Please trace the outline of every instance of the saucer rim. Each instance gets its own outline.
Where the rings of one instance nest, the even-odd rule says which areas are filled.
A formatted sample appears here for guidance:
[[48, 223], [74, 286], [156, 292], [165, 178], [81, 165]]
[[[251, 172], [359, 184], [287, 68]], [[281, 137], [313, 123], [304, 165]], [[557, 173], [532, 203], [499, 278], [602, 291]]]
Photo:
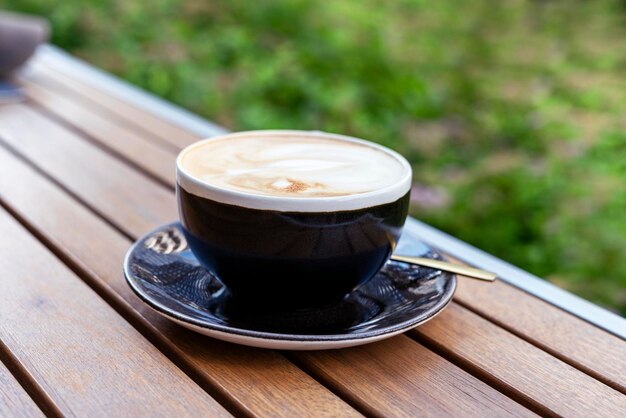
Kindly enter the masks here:
[[446, 305], [431, 316], [413, 325], [406, 328], [400, 329], [377, 335], [354, 339], [312, 341], [298, 340], [286, 340], [242, 335], [230, 332], [220, 331], [204, 327], [197, 326], [188, 322], [182, 321], [161, 312], [148, 305], [148, 307], [161, 316], [175, 323], [188, 329], [206, 336], [231, 343], [265, 349], [274, 349], [298, 351], [321, 350], [325, 350], [354, 347], [379, 341], [399, 335], [404, 333], [431, 320], [440, 314], [452, 301], [451, 298]]
[[[138, 288], [130, 271], [130, 257], [138, 246], [156, 232], [171, 227], [183, 228], [179, 221], [174, 221], [160, 226], [143, 235], [132, 244], [125, 255], [123, 269], [126, 281], [131, 289], [141, 300], [158, 313], [172, 320], [215, 332], [217, 332], [262, 340], [272, 340], [284, 342], [288, 341], [295, 342], [327, 343], [356, 340], [367, 340], [391, 334], [395, 335], [419, 325], [431, 319], [446, 308], [452, 300], [457, 288], [458, 280], [457, 275], [441, 271], [440, 274], [449, 276], [450, 284], [443, 294], [438, 302], [425, 313], [415, 318], [379, 330], [353, 334], [290, 334], [261, 331], [233, 327], [196, 319], [180, 313], [151, 299], [142, 289]], [[440, 254], [436, 250], [429, 246], [433, 253]]]

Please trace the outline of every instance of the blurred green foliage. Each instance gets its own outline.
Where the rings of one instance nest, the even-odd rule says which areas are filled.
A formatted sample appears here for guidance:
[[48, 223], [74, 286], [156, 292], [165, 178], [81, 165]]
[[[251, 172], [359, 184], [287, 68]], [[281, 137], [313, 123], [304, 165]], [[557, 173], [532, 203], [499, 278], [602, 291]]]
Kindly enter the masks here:
[[363, 137], [391, 146], [406, 155], [413, 164], [416, 184], [412, 209], [413, 215], [576, 293], [626, 314], [626, 83], [626, 4], [617, 0], [532, 0], [485, 1], [364, 0], [358, 1], [267, 0], [253, 3], [247, 0], [93, 0], [3, 0], [2, 7], [46, 16], [52, 21], [54, 43], [92, 63], [232, 129], [287, 128], [320, 129]]

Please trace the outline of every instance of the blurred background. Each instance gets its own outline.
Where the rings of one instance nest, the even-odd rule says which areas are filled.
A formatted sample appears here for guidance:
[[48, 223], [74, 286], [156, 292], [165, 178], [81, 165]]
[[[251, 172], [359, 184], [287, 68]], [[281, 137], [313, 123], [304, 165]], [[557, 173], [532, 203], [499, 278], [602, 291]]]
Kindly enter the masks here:
[[626, 316], [626, 0], [509, 0], [502, 2], [475, 0], [359, 0], [265, 0], [257, 2], [246, 0], [0, 0], [1, 9], [42, 15], [51, 21], [53, 43], [89, 62], [233, 130], [277, 128], [319, 129], [362, 137], [390, 146], [407, 156], [414, 168], [412, 215], [577, 294]]

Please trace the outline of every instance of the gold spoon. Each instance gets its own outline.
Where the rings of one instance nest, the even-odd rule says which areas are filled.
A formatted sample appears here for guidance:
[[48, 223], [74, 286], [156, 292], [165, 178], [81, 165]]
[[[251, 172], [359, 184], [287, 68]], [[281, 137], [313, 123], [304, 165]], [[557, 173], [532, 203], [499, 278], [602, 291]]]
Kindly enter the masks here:
[[471, 278], [491, 282], [495, 281], [497, 277], [497, 274], [474, 268], [433, 259], [421, 257], [417, 257], [398, 255], [392, 255], [391, 260], [408, 263], [454, 273]]

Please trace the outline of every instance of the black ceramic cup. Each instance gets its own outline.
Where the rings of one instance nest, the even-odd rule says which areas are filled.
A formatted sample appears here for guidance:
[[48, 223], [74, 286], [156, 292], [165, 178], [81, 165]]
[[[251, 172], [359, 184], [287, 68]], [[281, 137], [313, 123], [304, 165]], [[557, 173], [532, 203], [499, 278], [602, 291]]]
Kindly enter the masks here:
[[205, 141], [191, 145], [182, 151], [177, 160], [177, 195], [180, 218], [190, 248], [202, 265], [221, 280], [235, 298], [268, 307], [285, 308], [308, 308], [338, 301], [348, 293], [374, 276], [388, 260], [399, 238], [408, 213], [411, 169], [407, 161], [395, 152], [376, 144], [349, 137], [319, 132], [287, 131], [251, 131], [215, 137], [204, 141], [236, 140], [240, 136], [287, 135], [303, 135], [313, 139], [322, 138], [353, 142], [375, 148], [395, 158], [404, 168], [402, 177], [388, 187], [370, 192], [345, 196], [319, 197], [294, 197], [270, 196], [216, 187], [193, 177], [181, 165], [181, 158]]

